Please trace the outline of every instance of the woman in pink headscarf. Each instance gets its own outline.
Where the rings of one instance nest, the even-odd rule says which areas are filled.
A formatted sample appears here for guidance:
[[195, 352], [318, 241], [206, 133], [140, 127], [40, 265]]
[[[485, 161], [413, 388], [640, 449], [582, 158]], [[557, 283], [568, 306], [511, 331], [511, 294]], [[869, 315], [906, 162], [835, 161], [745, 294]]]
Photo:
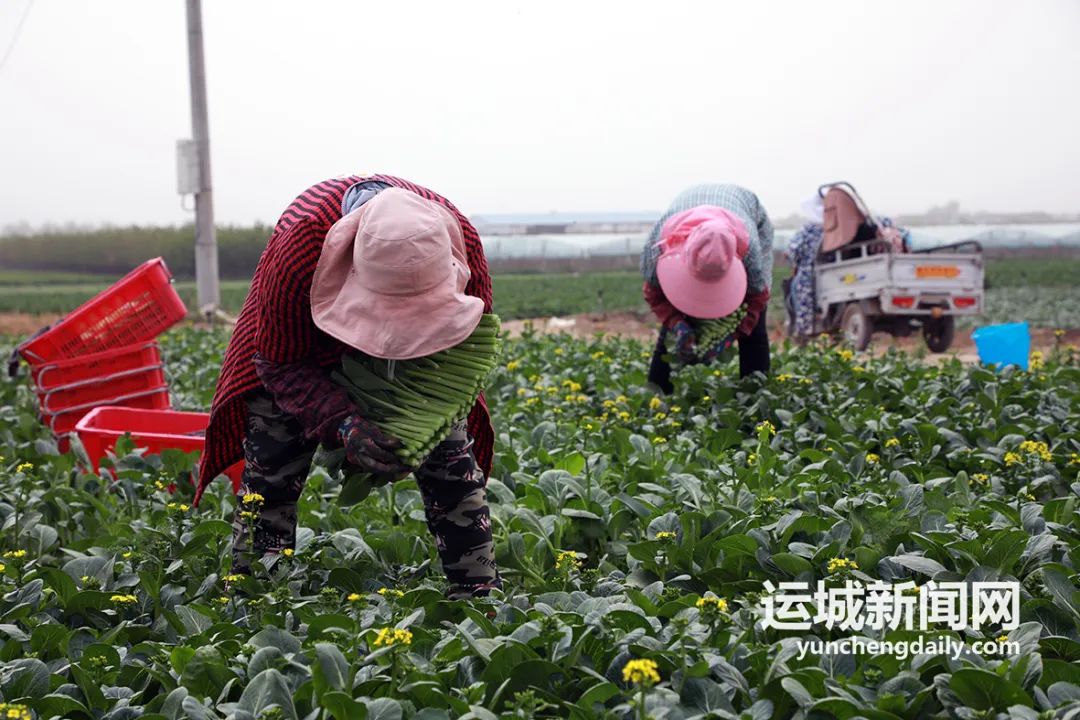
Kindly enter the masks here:
[[[682, 365], [713, 361], [737, 342], [741, 376], [770, 370], [770, 354], [765, 312], [771, 287], [773, 258], [773, 226], [755, 193], [736, 185], [708, 184], [695, 186], [683, 191], [655, 225], [643, 252], [644, 295], [662, 325], [649, 372], [649, 381], [665, 393], [672, 393], [671, 366], [667, 360], [669, 336], [674, 342], [674, 353]], [[711, 347], [699, 347], [696, 326], [702, 320], [725, 318], [739, 312], [737, 330]]]

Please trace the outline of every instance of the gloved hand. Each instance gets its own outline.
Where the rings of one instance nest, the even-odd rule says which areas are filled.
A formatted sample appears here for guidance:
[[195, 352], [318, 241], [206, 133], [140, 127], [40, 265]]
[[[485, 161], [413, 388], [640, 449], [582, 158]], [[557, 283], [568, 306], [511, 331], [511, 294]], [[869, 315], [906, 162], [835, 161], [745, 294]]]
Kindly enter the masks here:
[[338, 432], [349, 462], [375, 475], [393, 480], [399, 479], [411, 473], [411, 468], [403, 464], [394, 451], [401, 447], [401, 441], [385, 433], [373, 424], [357, 415], [349, 415], [342, 421]]
[[672, 326], [675, 342], [675, 351], [676, 355], [680, 361], [686, 364], [690, 364], [697, 359], [695, 346], [696, 342], [696, 338], [693, 327], [684, 319], [678, 321]]

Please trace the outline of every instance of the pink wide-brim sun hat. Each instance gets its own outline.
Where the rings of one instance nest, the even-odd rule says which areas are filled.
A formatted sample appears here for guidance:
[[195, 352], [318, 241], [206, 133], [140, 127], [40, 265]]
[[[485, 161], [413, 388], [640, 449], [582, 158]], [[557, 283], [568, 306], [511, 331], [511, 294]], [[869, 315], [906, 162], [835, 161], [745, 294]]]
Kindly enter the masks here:
[[332, 226], [326, 237], [312, 282], [311, 303], [313, 321], [322, 331], [349, 346], [376, 358], [402, 360], [422, 357], [453, 347], [468, 338], [478, 325], [485, 308], [482, 299], [464, 294], [470, 275], [461, 228], [453, 214], [442, 206], [405, 189], [387, 188]]
[[744, 302], [747, 289], [747, 275], [742, 259], [749, 250], [749, 239], [744, 221], [728, 211], [714, 206], [700, 206], [672, 215], [661, 228], [660, 251], [656, 270], [661, 289], [675, 308], [693, 318], [712, 319], [728, 316]]

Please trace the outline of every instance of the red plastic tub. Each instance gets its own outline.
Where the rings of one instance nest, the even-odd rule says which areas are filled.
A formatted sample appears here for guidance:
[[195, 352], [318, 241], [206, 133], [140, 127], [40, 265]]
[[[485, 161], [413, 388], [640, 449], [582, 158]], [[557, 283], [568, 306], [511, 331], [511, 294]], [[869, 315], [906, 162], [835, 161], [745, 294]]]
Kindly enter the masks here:
[[[98, 470], [100, 461], [113, 449], [120, 438], [129, 432], [137, 448], [146, 448], [148, 453], [157, 454], [166, 449], [177, 449], [186, 452], [202, 452], [204, 445], [204, 434], [209, 422], [209, 413], [162, 410], [140, 410], [123, 407], [100, 407], [91, 411], [78, 422], [76, 431], [93, 464], [94, 472]], [[241, 460], [223, 473], [232, 480], [234, 493], [238, 491], [243, 464]]]
[[41, 412], [42, 422], [56, 435], [61, 439], [60, 450], [65, 453], [67, 446], [63, 436], [76, 430], [77, 425], [84, 416], [100, 407], [115, 407], [140, 412], [150, 410], [165, 411], [172, 407], [168, 387], [164, 384], [154, 387], [146, 387], [124, 395], [110, 395], [78, 405], [73, 405], [55, 412]]
[[186, 308], [172, 284], [172, 277], [162, 258], [155, 258], [138, 267], [112, 286], [77, 308], [44, 333], [28, 340], [19, 346], [21, 356], [35, 368], [49, 362], [117, 348], [153, 339], [186, 316]]
[[164, 387], [167, 383], [159, 350], [155, 342], [144, 343], [45, 364], [34, 369], [33, 374], [40, 406], [43, 414], [63, 413], [73, 408], [123, 404], [120, 399], [141, 396], [144, 392]]

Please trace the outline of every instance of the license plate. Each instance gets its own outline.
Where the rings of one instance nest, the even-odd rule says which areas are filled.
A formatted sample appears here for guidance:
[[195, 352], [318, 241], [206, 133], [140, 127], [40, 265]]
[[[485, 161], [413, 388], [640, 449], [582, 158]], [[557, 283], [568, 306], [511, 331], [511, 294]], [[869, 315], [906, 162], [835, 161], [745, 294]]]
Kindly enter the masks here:
[[954, 278], [960, 275], [960, 269], [958, 266], [940, 265], [920, 265], [915, 268], [916, 277], [921, 279], [932, 278]]

